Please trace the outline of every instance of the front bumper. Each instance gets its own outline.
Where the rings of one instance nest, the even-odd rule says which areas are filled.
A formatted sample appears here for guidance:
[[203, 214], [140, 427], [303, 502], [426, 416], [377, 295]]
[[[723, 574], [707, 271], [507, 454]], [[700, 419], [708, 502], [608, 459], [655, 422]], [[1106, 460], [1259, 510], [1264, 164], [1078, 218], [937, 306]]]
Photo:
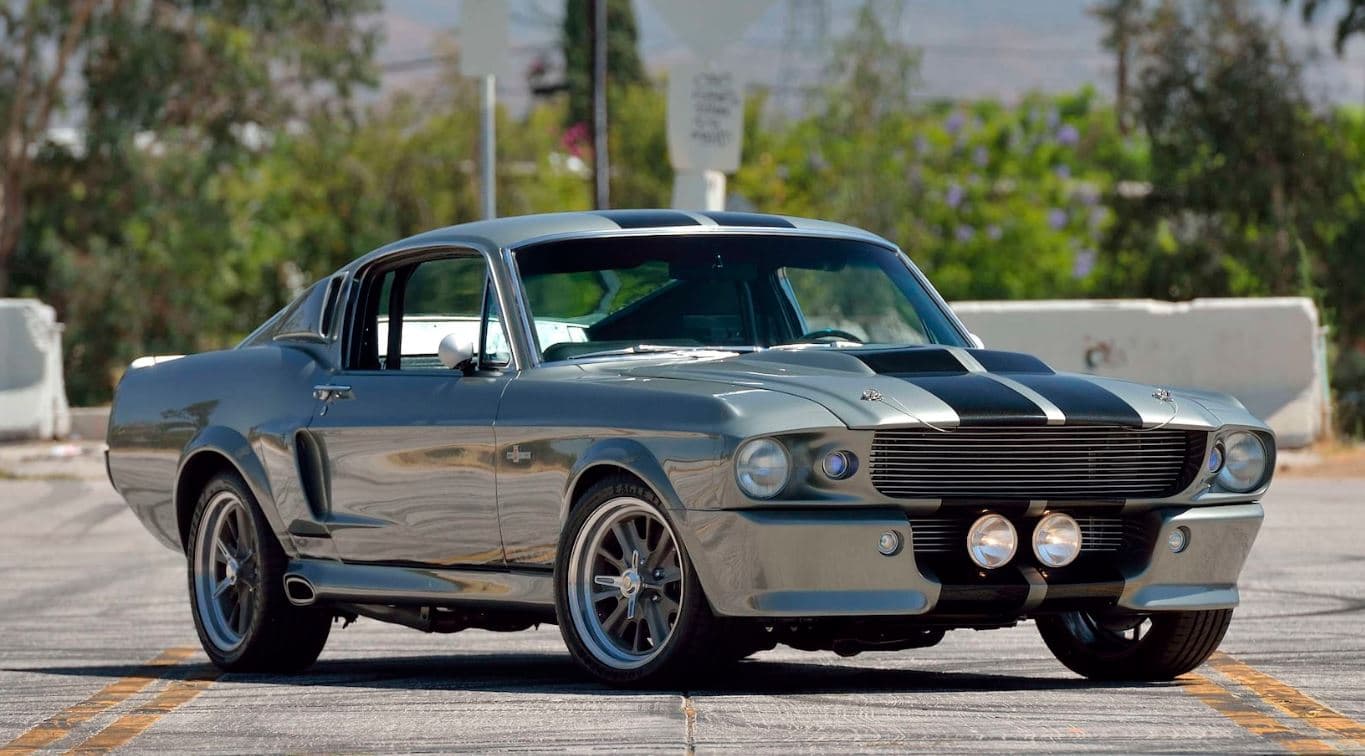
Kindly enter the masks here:
[[[1037, 613], [1073, 608], [1119, 607], [1139, 611], [1189, 610], [1226, 608], [1238, 605], [1237, 580], [1263, 518], [1258, 502], [1217, 506], [1163, 508], [1126, 515], [1142, 533], [1120, 553], [1090, 559], [1088, 567], [1048, 571], [1038, 566], [1024, 544], [1010, 565], [990, 572], [942, 567], [942, 561], [915, 552], [910, 518], [900, 509], [679, 511], [680, 533], [715, 613], [732, 617], [823, 617], [928, 615], [926, 619], [1011, 620]], [[898, 532], [906, 546], [889, 557], [878, 552], [878, 541], [886, 531]], [[1166, 538], [1178, 527], [1188, 531], [1187, 547], [1179, 554], [1170, 552]]]

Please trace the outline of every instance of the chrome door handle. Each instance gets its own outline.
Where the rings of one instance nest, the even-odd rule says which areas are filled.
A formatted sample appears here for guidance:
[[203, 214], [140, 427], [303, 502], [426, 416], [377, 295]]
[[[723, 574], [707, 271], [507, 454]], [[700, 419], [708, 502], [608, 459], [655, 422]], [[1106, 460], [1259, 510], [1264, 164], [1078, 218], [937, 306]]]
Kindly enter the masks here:
[[318, 385], [313, 387], [313, 397], [318, 400], [329, 402], [338, 399], [350, 399], [354, 396], [350, 386], [340, 385]]

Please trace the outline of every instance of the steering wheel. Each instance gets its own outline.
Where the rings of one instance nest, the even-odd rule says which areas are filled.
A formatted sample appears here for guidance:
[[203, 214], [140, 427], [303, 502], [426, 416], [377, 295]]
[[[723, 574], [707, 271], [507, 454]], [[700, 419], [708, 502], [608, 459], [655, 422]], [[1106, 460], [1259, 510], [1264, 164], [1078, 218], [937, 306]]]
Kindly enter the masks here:
[[861, 338], [847, 331], [835, 328], [822, 328], [802, 334], [796, 341], [799, 342], [819, 342], [826, 339], [851, 341], [860, 344], [866, 343]]

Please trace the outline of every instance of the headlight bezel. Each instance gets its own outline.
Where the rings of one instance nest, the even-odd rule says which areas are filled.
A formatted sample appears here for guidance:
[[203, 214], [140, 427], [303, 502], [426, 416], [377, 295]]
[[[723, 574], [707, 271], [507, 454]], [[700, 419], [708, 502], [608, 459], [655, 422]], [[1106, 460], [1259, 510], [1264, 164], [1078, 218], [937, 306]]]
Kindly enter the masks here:
[[[734, 459], [734, 476], [740, 491], [751, 498], [759, 500], [770, 500], [782, 494], [791, 485], [794, 470], [792, 454], [782, 442], [775, 437], [766, 436], [749, 439], [739, 445], [736, 449]], [[755, 475], [756, 470], [746, 469], [746, 466], [751, 466], [755, 456], [765, 450], [776, 452], [781, 461], [781, 482], [775, 485], [765, 485], [757, 481]]]
[[[1210, 484], [1223, 491], [1235, 494], [1249, 494], [1265, 486], [1272, 468], [1273, 448], [1261, 434], [1251, 429], [1237, 428], [1220, 433], [1214, 440], [1214, 448], [1221, 449], [1223, 458], [1221, 467], [1209, 477]], [[1249, 459], [1255, 463], [1254, 474], [1238, 477], [1236, 470], [1244, 469]], [[1244, 456], [1243, 451], [1251, 451], [1250, 456]]]

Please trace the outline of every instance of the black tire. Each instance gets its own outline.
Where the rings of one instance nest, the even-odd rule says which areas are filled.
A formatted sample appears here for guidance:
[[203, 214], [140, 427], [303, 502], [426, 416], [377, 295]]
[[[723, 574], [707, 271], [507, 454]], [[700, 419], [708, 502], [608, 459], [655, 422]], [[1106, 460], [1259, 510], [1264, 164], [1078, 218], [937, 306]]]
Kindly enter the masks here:
[[[702, 678], [716, 663], [726, 661], [715, 651], [724, 645], [725, 623], [713, 615], [682, 541], [674, 536], [681, 573], [682, 594], [675, 621], [667, 638], [651, 659], [630, 668], [604, 658], [590, 646], [578, 621], [589, 622], [580, 611], [577, 620], [569, 587], [575, 543], [602, 509], [627, 499], [642, 503], [675, 534], [666, 512], [653, 492], [633, 477], [621, 475], [606, 478], [585, 491], [576, 502], [560, 538], [555, 568], [555, 592], [557, 620], [564, 641], [575, 661], [597, 679], [614, 686], [638, 687], [685, 683]], [[594, 648], [604, 647], [598, 641]]]
[[1161, 612], [1150, 614], [1150, 628], [1135, 640], [1110, 628], [1115, 618], [1095, 617], [1083, 611], [1038, 617], [1036, 624], [1046, 645], [1059, 661], [1074, 672], [1090, 679], [1112, 681], [1158, 681], [1171, 680], [1200, 666], [1219, 646], [1230, 624], [1233, 609], [1201, 611]]
[[[301, 671], [314, 663], [325, 645], [332, 625], [332, 614], [324, 609], [296, 607], [286, 598], [282, 578], [289, 562], [246, 483], [235, 473], [222, 473], [209, 481], [201, 493], [190, 528], [187, 550], [188, 579], [191, 611], [202, 646], [212, 662], [224, 671], [284, 673]], [[208, 569], [196, 569], [207, 548], [210, 554], [217, 554], [220, 538], [203, 530], [218, 527], [219, 522], [236, 533], [244, 527], [251, 533], [237, 536], [244, 556], [240, 564], [233, 559], [232, 584], [223, 591], [239, 597], [227, 601], [247, 616], [238, 620], [244, 627], [215, 613], [209, 602], [217, 603], [204, 586], [227, 579], [215, 565], [223, 561], [208, 561]]]

